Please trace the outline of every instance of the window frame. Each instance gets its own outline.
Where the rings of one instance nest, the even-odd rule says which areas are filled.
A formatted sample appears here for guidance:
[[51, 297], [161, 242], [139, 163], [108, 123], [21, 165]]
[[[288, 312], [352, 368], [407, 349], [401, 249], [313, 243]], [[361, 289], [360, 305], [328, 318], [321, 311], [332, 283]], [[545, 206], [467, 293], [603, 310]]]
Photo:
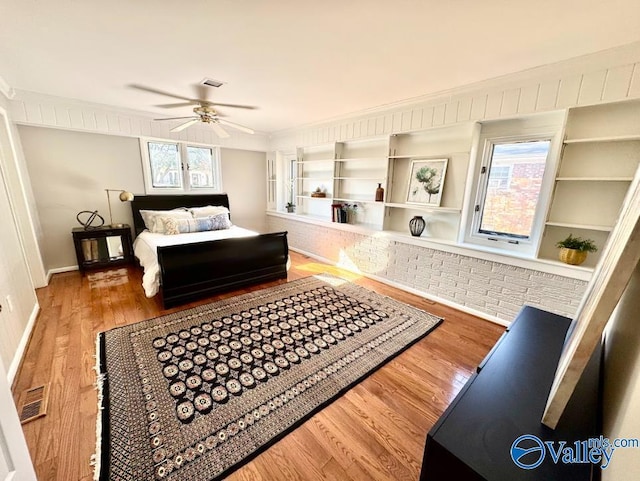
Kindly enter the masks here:
[[[140, 147], [144, 181], [145, 187], [145, 193], [149, 195], [160, 194], [171, 195], [186, 194], [190, 195], [201, 194], [216, 194], [224, 192], [223, 185], [221, 162], [221, 152], [219, 146], [199, 143], [147, 137], [140, 137]], [[149, 143], [159, 143], [177, 145], [180, 163], [180, 177], [181, 185], [178, 187], [155, 187], [153, 184], [152, 172], [148, 146]], [[194, 187], [191, 183], [191, 174], [188, 164], [188, 147], [205, 148], [211, 150], [212, 160], [212, 176], [218, 186], [213, 188], [203, 187]]]
[[[561, 144], [560, 139], [559, 126], [539, 126], [525, 129], [519, 128], [515, 124], [512, 128], [507, 121], [497, 129], [489, 127], [485, 133], [481, 133], [478, 140], [478, 152], [473, 179], [473, 194], [469, 196], [469, 201], [467, 207], [469, 212], [465, 228], [464, 243], [526, 257], [536, 257], [541, 242], [552, 194]], [[550, 144], [530, 235], [528, 239], [518, 238], [517, 236], [499, 235], [481, 232], [480, 228], [489, 181], [490, 168], [494, 145], [507, 143], [528, 142], [549, 140]], [[486, 173], [482, 173], [482, 167], [486, 168]]]

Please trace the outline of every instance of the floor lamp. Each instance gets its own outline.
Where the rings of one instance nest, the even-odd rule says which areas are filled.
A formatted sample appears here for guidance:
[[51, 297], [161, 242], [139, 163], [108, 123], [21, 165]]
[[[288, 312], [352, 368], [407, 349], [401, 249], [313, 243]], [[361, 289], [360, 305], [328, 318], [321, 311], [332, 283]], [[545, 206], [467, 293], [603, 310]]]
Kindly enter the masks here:
[[112, 214], [112, 210], [110, 201], [110, 197], [109, 192], [119, 192], [119, 198], [121, 202], [129, 202], [134, 199], [134, 195], [130, 192], [120, 189], [105, 189], [107, 195], [109, 211], [110, 227], [115, 228], [120, 228], [125, 225], [121, 223], [113, 223]]

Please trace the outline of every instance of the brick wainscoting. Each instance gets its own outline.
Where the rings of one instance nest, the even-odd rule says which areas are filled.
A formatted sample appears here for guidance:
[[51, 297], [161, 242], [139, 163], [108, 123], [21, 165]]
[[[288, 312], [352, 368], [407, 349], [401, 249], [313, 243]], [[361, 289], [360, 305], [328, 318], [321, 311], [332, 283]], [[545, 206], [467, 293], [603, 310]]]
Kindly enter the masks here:
[[351, 232], [270, 215], [267, 220], [270, 231], [288, 231], [288, 241], [290, 246], [340, 264], [345, 267], [354, 266], [363, 272], [421, 292], [428, 296], [446, 301], [506, 321], [511, 321], [523, 305], [527, 304], [573, 318], [587, 285], [585, 281], [477, 258], [404, 243], [384, 237]]

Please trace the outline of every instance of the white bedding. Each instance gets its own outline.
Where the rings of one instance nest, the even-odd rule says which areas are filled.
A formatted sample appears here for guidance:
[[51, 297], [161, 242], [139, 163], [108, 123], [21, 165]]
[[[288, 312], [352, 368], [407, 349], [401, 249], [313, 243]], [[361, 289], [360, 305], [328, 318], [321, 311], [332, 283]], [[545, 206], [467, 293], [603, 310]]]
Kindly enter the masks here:
[[253, 231], [236, 226], [232, 226], [230, 229], [171, 235], [152, 233], [146, 230], [139, 234], [133, 243], [134, 253], [139, 260], [141, 265], [144, 269], [143, 282], [143, 287], [147, 297], [153, 297], [159, 291], [160, 283], [160, 268], [158, 263], [157, 252], [157, 247], [185, 244], [230, 238], [248, 237], [258, 235], [258, 233]]

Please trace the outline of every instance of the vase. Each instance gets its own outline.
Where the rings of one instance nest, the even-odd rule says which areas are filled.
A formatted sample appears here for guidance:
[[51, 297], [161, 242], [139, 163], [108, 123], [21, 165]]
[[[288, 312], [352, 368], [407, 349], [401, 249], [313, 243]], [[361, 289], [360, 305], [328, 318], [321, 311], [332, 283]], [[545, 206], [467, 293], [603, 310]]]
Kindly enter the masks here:
[[583, 263], [586, 259], [587, 255], [587, 251], [581, 251], [573, 249], [565, 248], [561, 248], [559, 252], [559, 259], [563, 262], [572, 265], [579, 265]]
[[409, 222], [409, 229], [412, 236], [420, 236], [423, 232], [426, 226], [426, 222], [422, 216], [414, 216]]
[[381, 183], [378, 183], [378, 186], [375, 193], [375, 201], [378, 202], [382, 202], [384, 197], [384, 189], [381, 185]]

